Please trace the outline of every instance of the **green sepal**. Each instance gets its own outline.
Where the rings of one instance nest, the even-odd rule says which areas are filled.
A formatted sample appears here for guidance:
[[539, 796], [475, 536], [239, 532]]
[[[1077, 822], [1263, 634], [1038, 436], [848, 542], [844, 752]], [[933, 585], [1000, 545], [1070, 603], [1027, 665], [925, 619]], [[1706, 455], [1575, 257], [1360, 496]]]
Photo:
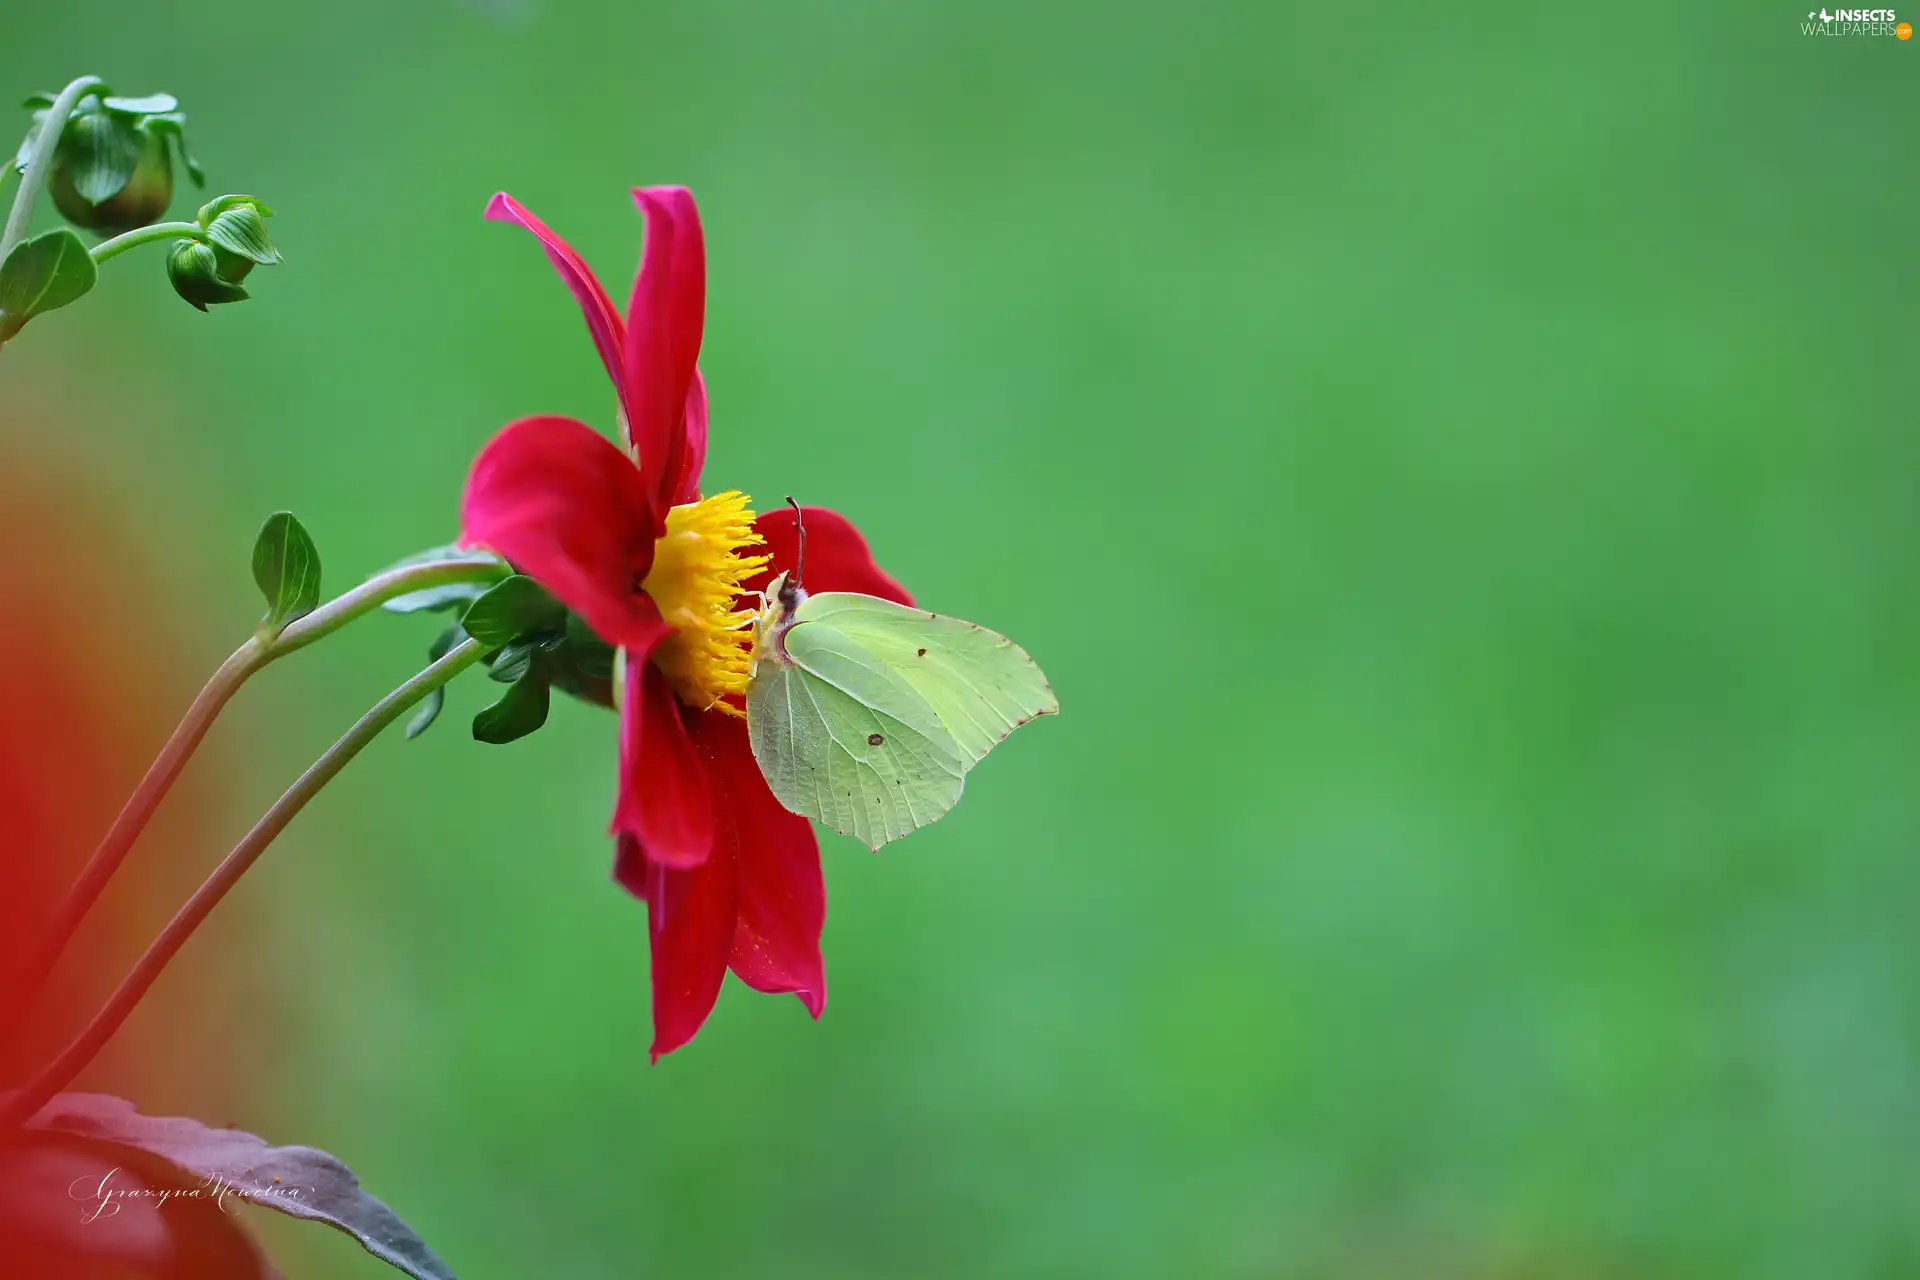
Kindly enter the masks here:
[[267, 602], [268, 611], [259, 624], [260, 633], [274, 638], [289, 624], [316, 608], [320, 598], [321, 568], [317, 550], [306, 530], [290, 512], [281, 511], [269, 516], [255, 542], [252, 560], [254, 578]]
[[465, 581], [427, 588], [398, 597], [385, 603], [383, 609], [397, 614], [436, 611], [465, 606], [482, 596], [501, 580], [511, 576], [512, 570], [505, 560], [479, 549], [470, 549], [448, 544], [418, 552], [387, 567], [382, 573], [413, 566], [453, 560], [490, 559], [498, 562], [498, 575], [490, 581]]
[[176, 293], [191, 305], [205, 312], [209, 306], [246, 300], [251, 296], [235, 280], [225, 277], [232, 256], [222, 259], [223, 250], [195, 240], [183, 240], [176, 243], [167, 258], [167, 273]]
[[564, 608], [533, 579], [523, 575], [513, 575], [493, 586], [469, 606], [462, 620], [468, 633], [489, 647], [497, 648], [523, 636], [559, 628], [566, 617]]
[[204, 187], [206, 183], [205, 173], [189, 151], [186, 140], [184, 115], [176, 112], [148, 117], [143, 125], [146, 131], [156, 137], [170, 140], [182, 163], [196, 187]]
[[77, 111], [67, 124], [58, 145], [56, 168], [75, 194], [91, 205], [102, 204], [121, 192], [133, 177], [142, 157], [143, 139], [135, 123], [104, 111]]
[[0, 267], [0, 340], [13, 334], [33, 316], [68, 305], [87, 293], [97, 281], [98, 270], [84, 242], [71, 229], [59, 228], [17, 244]]
[[110, 112], [142, 117], [178, 112], [179, 102], [174, 96], [164, 93], [156, 93], [139, 98], [107, 96], [101, 98], [101, 104]]
[[612, 707], [616, 661], [614, 648], [593, 632], [577, 614], [569, 613], [561, 636], [547, 641], [538, 658], [540, 669], [554, 687], [568, 694], [599, 706]]
[[[169, 94], [141, 98], [114, 98], [103, 89], [81, 96], [55, 145], [48, 176], [48, 194], [59, 213], [75, 226], [107, 236], [145, 226], [164, 216], [173, 194], [172, 162], [164, 130], [154, 130], [152, 122], [166, 118], [178, 124], [177, 103]], [[16, 155], [15, 164], [24, 168], [49, 112], [34, 100], [33, 127]], [[163, 106], [172, 114], [153, 114]]]
[[203, 224], [210, 242], [256, 264], [270, 265], [282, 262], [282, 256], [272, 243], [263, 218], [256, 205], [242, 204], [227, 208]]
[[50, 109], [59, 96], [55, 93], [40, 92], [30, 95], [22, 101], [22, 107], [26, 109]]
[[208, 228], [219, 215], [232, 209], [249, 207], [268, 217], [274, 216], [274, 210], [257, 198], [242, 194], [228, 194], [217, 197], [203, 205], [197, 212], [196, 219], [203, 228]]
[[537, 653], [545, 648], [551, 647], [555, 642], [551, 640], [527, 640], [523, 639], [510, 642], [487, 656], [488, 676], [498, 682], [511, 684], [519, 681], [531, 670]]
[[24, 173], [30, 162], [33, 148], [42, 123], [47, 112], [43, 110], [34, 113], [28, 130], [18, 147], [13, 162], [13, 166], [17, 172]]
[[567, 652], [570, 656], [573, 669], [587, 679], [610, 681], [614, 674], [614, 648], [590, 628], [583, 618], [570, 612], [566, 621]]
[[[424, 698], [404, 729], [406, 739], [411, 740], [424, 733], [436, 720], [445, 704], [445, 686], [434, 687]], [[437, 662], [467, 637], [464, 629], [456, 622], [445, 629], [428, 649], [429, 662]]]
[[473, 736], [477, 741], [498, 745], [511, 742], [535, 732], [545, 724], [550, 710], [551, 695], [547, 683], [536, 674], [529, 673], [508, 688], [501, 698], [475, 715], [472, 725]]

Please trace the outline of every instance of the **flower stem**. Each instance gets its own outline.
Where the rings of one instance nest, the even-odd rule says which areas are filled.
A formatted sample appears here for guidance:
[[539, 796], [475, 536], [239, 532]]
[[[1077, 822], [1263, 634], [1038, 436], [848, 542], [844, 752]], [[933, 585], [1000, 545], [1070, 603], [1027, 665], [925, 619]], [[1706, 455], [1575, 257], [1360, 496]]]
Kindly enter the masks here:
[[8, 1010], [7, 1022], [24, 1015], [85, 918], [221, 710], [245, 680], [271, 659], [259, 637], [249, 639], [225, 661], [196, 697], [185, 716], [122, 809], [57, 912], [39, 944], [11, 986], [18, 1007]]
[[11, 987], [18, 1003], [0, 1021], [2, 1026], [24, 1016], [81, 925], [228, 700], [251, 675], [278, 658], [302, 648], [397, 597], [435, 586], [500, 576], [504, 572], [498, 560], [475, 558], [404, 566], [378, 575], [290, 624], [277, 638], [253, 637], [234, 652], [205, 685], [96, 850]]
[[271, 644], [275, 658], [307, 646], [397, 598], [434, 587], [471, 582], [489, 582], [504, 579], [510, 572], [501, 560], [487, 555], [465, 559], [443, 560], [402, 566], [375, 576], [289, 624]]
[[97, 265], [140, 245], [155, 241], [195, 237], [205, 233], [197, 223], [175, 221], [152, 224], [132, 230], [102, 242], [89, 252]]
[[288, 824], [373, 738], [426, 696], [481, 659], [490, 647], [470, 638], [382, 699], [311, 765], [254, 826], [166, 926], [105, 1005], [74, 1041], [24, 1088], [7, 1097], [0, 1113], [0, 1132], [21, 1126], [71, 1083], [115, 1033], [192, 934]]
[[73, 110], [87, 93], [101, 87], [103, 82], [95, 76], [83, 76], [70, 83], [54, 101], [33, 142], [28, 164], [4, 229], [0, 234], [0, 262], [4, 262], [5, 258], [24, 237], [35, 204], [47, 178], [60, 137]]

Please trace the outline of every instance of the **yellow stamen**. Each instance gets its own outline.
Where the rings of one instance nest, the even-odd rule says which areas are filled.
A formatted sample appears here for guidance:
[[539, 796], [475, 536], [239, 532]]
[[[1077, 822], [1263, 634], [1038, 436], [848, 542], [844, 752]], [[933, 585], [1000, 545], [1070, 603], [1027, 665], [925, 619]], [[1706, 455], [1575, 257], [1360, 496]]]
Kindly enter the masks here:
[[698, 709], [716, 709], [736, 715], [744, 714], [723, 699], [746, 694], [752, 638], [746, 625], [755, 615], [753, 610], [735, 608], [742, 584], [770, 563], [771, 556], [742, 554], [764, 543], [753, 527], [754, 514], [745, 495], [732, 490], [669, 510], [666, 532], [656, 543], [653, 563], [642, 585], [675, 633], [661, 641], [650, 656], [683, 702]]

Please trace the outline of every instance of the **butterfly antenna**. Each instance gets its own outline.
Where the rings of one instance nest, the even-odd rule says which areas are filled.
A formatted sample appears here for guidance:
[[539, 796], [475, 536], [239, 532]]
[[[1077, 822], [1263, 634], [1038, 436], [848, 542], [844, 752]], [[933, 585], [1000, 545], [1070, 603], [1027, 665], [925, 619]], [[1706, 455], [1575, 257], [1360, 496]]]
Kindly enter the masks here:
[[788, 494], [785, 500], [795, 513], [796, 519], [797, 543], [796, 563], [789, 580], [796, 587], [804, 586], [803, 575], [806, 545], [806, 533], [800, 505]]

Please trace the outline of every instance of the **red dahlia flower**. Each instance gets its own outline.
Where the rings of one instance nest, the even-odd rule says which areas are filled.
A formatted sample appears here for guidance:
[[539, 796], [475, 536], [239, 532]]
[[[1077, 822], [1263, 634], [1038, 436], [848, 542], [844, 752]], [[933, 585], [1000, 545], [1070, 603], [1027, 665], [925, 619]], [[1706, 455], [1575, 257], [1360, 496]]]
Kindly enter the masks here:
[[[794, 564], [796, 516], [785, 507], [756, 516], [741, 492], [698, 495], [709, 420], [705, 391], [697, 368], [704, 314], [704, 246], [697, 209], [685, 188], [635, 190], [646, 228], [642, 263], [624, 320], [581, 257], [509, 195], [496, 195], [486, 215], [532, 231], [575, 296], [617, 393], [625, 451], [581, 422], [561, 417], [524, 418], [505, 427], [475, 459], [462, 502], [463, 542], [494, 551], [537, 580], [623, 654], [618, 790], [613, 819], [617, 880], [649, 906], [656, 1058], [689, 1041], [709, 1015], [728, 967], [757, 991], [796, 994], [816, 1018], [827, 994], [818, 942], [826, 908], [818, 848], [810, 822], [786, 810], [769, 791], [750, 749], [743, 712], [753, 613], [740, 599]], [[911, 604], [905, 589], [876, 566], [860, 533], [838, 513], [809, 507], [807, 581], [811, 589], [858, 591]]]

